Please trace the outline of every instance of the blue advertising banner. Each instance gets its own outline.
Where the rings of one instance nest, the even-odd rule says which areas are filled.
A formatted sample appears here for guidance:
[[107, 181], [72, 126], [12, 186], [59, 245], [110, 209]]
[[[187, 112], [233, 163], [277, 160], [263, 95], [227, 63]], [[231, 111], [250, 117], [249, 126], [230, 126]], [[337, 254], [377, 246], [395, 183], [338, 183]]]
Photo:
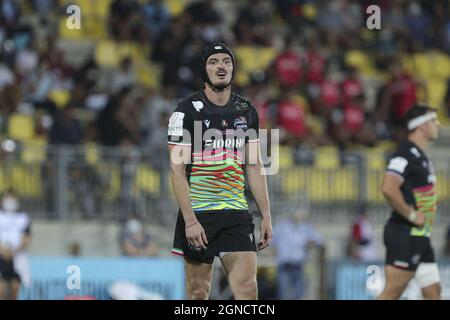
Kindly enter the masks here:
[[[380, 263], [376, 263], [370, 264], [366, 263], [344, 262], [338, 262], [335, 267], [334, 276], [334, 299], [339, 300], [373, 300], [381, 293], [385, 285], [384, 264]], [[445, 300], [450, 300], [450, 261], [441, 260], [438, 264], [442, 291], [440, 296]], [[401, 298], [411, 300], [422, 299], [420, 288], [414, 278], [406, 289]]]
[[119, 293], [127, 297], [137, 296], [146, 299], [158, 299], [175, 300], [184, 299], [184, 267], [181, 260], [174, 258], [136, 258], [116, 257], [112, 258], [64, 257], [30, 257], [31, 282], [29, 287], [22, 287], [19, 295], [20, 299], [34, 300], [61, 299], [77, 299], [81, 298], [98, 299], [113, 299], [111, 292]]

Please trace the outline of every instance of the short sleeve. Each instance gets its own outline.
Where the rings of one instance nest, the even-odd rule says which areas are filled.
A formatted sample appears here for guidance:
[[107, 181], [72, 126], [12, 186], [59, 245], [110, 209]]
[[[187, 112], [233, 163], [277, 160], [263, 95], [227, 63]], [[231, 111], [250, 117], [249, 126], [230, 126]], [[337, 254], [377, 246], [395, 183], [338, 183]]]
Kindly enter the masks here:
[[397, 156], [392, 157], [389, 161], [386, 168], [386, 173], [391, 174], [397, 177], [402, 181], [404, 181], [408, 173], [410, 165], [408, 160], [407, 158], [400, 155], [395, 155]]
[[169, 120], [168, 127], [168, 143], [174, 145], [182, 145], [191, 146], [191, 143], [193, 135], [193, 121], [191, 117], [185, 108], [181, 105], [179, 105], [172, 114]]
[[250, 135], [249, 133], [248, 138], [247, 143], [258, 142], [259, 140], [259, 116], [257, 110], [253, 106], [250, 108], [249, 115], [249, 124], [248, 129], [251, 130]]

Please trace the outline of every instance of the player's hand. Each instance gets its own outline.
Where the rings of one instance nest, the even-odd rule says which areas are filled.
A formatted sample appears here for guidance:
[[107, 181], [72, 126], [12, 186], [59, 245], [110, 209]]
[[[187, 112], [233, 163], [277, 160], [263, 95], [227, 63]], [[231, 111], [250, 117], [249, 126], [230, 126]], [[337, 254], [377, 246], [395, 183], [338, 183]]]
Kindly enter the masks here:
[[264, 217], [261, 221], [260, 228], [260, 242], [258, 245], [258, 250], [262, 250], [270, 245], [272, 238], [272, 226], [271, 219], [265, 218]]
[[416, 218], [414, 222], [415, 225], [419, 227], [425, 226], [424, 225], [426, 221], [426, 217], [425, 214], [419, 211], [416, 211]]
[[12, 250], [5, 246], [0, 246], [0, 256], [2, 256], [5, 260], [9, 261], [13, 259], [13, 255], [14, 257]]
[[191, 245], [197, 248], [204, 249], [206, 249], [206, 246], [208, 243], [205, 231], [199, 222], [198, 222], [194, 224], [186, 227], [185, 230], [187, 240], [189, 245]]

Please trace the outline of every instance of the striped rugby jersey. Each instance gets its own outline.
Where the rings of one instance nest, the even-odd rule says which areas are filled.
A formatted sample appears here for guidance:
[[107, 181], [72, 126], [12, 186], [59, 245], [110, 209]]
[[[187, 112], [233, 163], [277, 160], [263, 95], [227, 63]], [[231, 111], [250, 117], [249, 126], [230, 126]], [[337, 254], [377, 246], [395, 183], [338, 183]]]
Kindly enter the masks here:
[[206, 211], [210, 212], [227, 210], [240, 211], [248, 211], [248, 204], [244, 194], [245, 186], [244, 162], [245, 156], [245, 147], [247, 143], [254, 143], [259, 141], [259, 118], [256, 110], [247, 100], [232, 92], [228, 104], [224, 106], [218, 106], [209, 101], [203, 91], [191, 96], [179, 103], [177, 107], [170, 117], [168, 128], [168, 144], [186, 146], [191, 148], [191, 161], [186, 167], [186, 174], [189, 184], [192, 207], [194, 211]]
[[387, 173], [395, 176], [402, 181], [401, 190], [404, 198], [407, 203], [414, 206], [416, 210], [424, 213], [426, 218], [424, 227], [416, 227], [400, 214], [394, 210], [388, 223], [396, 223], [405, 224], [411, 226], [410, 235], [415, 236], [419, 236], [430, 237], [435, 219], [437, 203], [436, 180], [436, 174], [432, 163], [421, 149], [409, 140], [405, 140], [400, 144], [398, 148], [390, 158], [386, 170]]

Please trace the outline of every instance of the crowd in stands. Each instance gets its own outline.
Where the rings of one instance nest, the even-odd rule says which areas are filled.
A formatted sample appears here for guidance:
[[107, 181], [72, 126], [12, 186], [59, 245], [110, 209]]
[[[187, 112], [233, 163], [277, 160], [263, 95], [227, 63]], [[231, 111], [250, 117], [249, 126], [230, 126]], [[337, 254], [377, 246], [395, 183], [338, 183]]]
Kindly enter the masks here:
[[[280, 128], [282, 143], [297, 148], [303, 145], [311, 147], [333, 145], [343, 150], [356, 145], [375, 146], [380, 140], [401, 139], [403, 133], [402, 120], [407, 109], [417, 101], [430, 101], [448, 117], [450, 110], [450, 9], [448, 1], [421, 1], [389, 0], [367, 1], [345, 0], [259, 0], [226, 2], [210, 0], [190, 1], [130, 0], [96, 0], [96, 4], [105, 4], [107, 8], [103, 17], [84, 17], [89, 1], [71, 1], [80, 5], [84, 24], [93, 19], [105, 29], [99, 40], [90, 38], [94, 49], [77, 64], [69, 63], [70, 50], [60, 45], [60, 40], [76, 43], [81, 39], [67, 40], [58, 26], [67, 18], [66, 9], [68, 2], [61, 0], [3, 0], [0, 9], [0, 132], [3, 138], [11, 136], [11, 119], [18, 115], [25, 115], [32, 119], [32, 133], [22, 139], [40, 139], [51, 145], [65, 144], [80, 145], [91, 142], [106, 146], [139, 146], [164, 150], [165, 124], [177, 101], [202, 87], [198, 71], [198, 55], [204, 43], [215, 41], [225, 42], [236, 51], [238, 72], [234, 88], [258, 107], [262, 128]], [[154, 85], [146, 85], [140, 80], [141, 64], [132, 55], [122, 56], [114, 67], [106, 67], [95, 55], [95, 47], [103, 39], [117, 44], [132, 43], [142, 49], [146, 63], [159, 68]], [[365, 27], [366, 9], [372, 3], [381, 7], [381, 30], [370, 30]], [[422, 74], [419, 58], [433, 54], [431, 65], [434, 74]], [[110, 50], [107, 55], [114, 57], [118, 53]], [[437, 80], [441, 91], [435, 93]]]

